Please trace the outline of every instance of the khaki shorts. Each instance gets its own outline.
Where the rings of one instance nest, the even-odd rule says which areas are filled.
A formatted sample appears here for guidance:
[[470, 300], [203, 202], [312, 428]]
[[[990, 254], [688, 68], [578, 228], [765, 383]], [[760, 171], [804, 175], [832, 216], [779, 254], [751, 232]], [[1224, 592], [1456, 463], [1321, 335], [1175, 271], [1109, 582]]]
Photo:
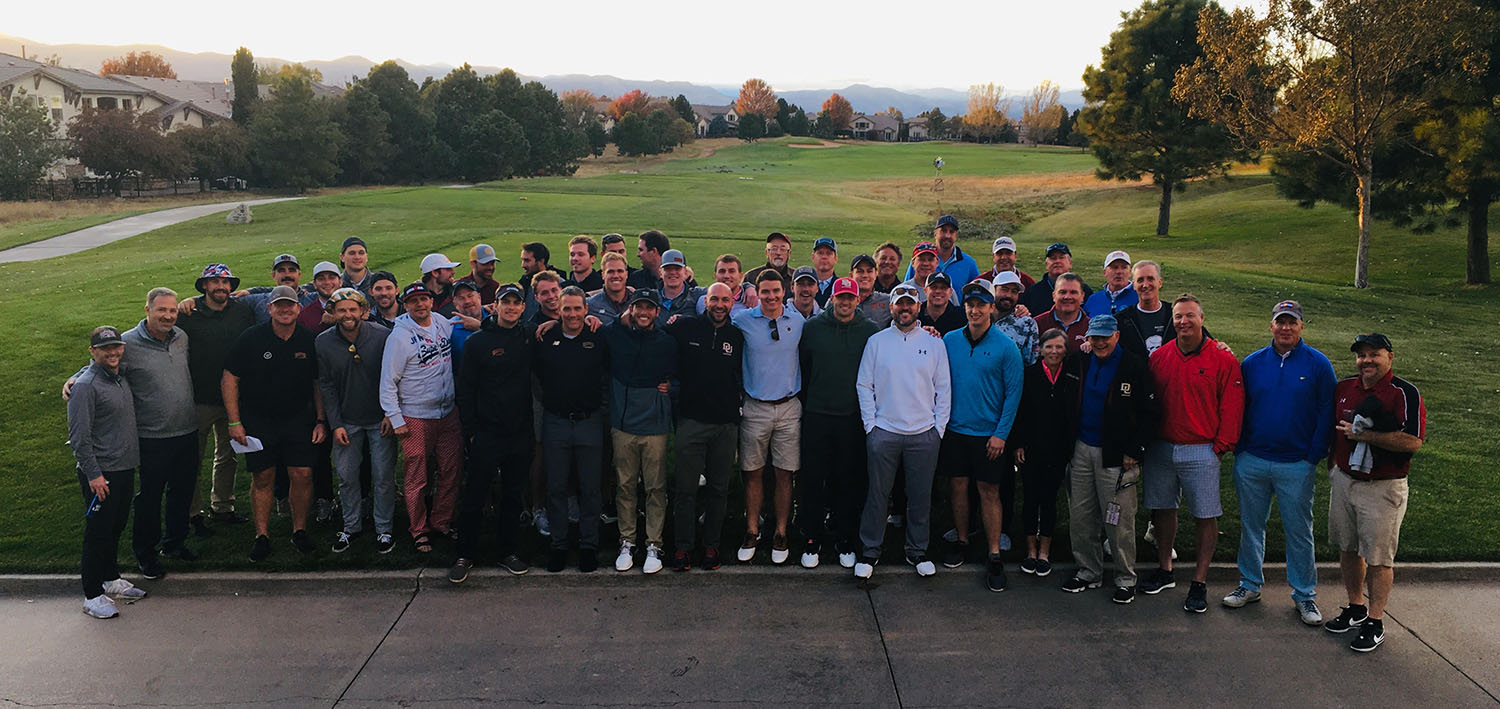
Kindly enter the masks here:
[[[748, 398], [743, 403], [739, 434], [739, 456], [741, 469], [747, 471], [758, 470], [766, 467], [769, 462], [782, 470], [795, 471], [800, 469], [800, 441], [802, 404], [796, 397], [778, 404], [772, 404]], [[767, 453], [768, 447], [770, 455], [768, 460]]]
[[1365, 481], [1355, 480], [1342, 470], [1335, 467], [1330, 472], [1331, 493], [1329, 515], [1329, 534], [1331, 544], [1342, 552], [1357, 552], [1369, 566], [1393, 566], [1398, 545], [1400, 529], [1408, 503], [1408, 482], [1407, 478]]

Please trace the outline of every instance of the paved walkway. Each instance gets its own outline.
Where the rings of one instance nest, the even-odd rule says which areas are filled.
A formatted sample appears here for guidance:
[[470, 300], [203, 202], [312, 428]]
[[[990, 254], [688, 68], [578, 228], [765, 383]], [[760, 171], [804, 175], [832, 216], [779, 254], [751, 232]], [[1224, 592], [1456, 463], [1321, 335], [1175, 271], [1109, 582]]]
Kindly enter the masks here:
[[[604, 705], [962, 705], [1495, 706], [1500, 687], [1500, 626], [1492, 582], [1398, 582], [1382, 648], [1362, 655], [1345, 648], [1350, 638], [1301, 625], [1282, 586], [1268, 587], [1266, 601], [1233, 612], [1214, 605], [1202, 616], [1182, 612], [1183, 588], [1116, 607], [1102, 590], [1069, 596], [1056, 590], [1058, 579], [1015, 578], [1005, 594], [988, 593], [972, 566], [922, 580], [900, 564], [882, 566], [868, 589], [837, 570], [642, 574], [532, 574], [518, 579], [489, 568], [453, 588], [438, 569], [399, 577], [238, 574], [211, 580], [176, 576], [149, 586], [153, 597], [124, 608], [116, 621], [89, 620], [74, 595], [10, 593], [0, 596], [0, 637], [12, 639], [0, 653], [0, 705], [199, 704], [329, 706], [513, 704]], [[1325, 612], [1337, 612], [1337, 585], [1323, 587]], [[1209, 588], [1215, 600], [1229, 588], [1219, 582]]]
[[287, 197], [228, 202], [180, 207], [124, 218], [35, 242], [0, 251], [0, 263], [34, 261], [68, 255], [172, 225], [217, 213], [227, 212], [240, 204], [254, 206], [270, 203], [304, 199], [300, 197]]

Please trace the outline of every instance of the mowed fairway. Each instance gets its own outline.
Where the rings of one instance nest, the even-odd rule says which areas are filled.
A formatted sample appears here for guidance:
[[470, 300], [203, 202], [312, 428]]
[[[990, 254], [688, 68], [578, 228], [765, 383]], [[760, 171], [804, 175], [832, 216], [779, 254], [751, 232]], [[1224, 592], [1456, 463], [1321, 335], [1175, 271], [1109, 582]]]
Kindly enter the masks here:
[[[517, 276], [519, 244], [539, 239], [553, 248], [555, 265], [565, 266], [565, 240], [575, 234], [636, 233], [654, 227], [669, 234], [705, 283], [715, 255], [734, 251], [753, 266], [761, 261], [765, 233], [778, 229], [794, 237], [794, 262], [805, 263], [812, 236], [836, 237], [843, 262], [889, 238], [910, 247], [914, 226], [936, 217], [932, 159], [943, 156], [945, 178], [1003, 178], [1008, 188], [994, 200], [1047, 195], [1051, 183], [1073, 181], [1093, 168], [1092, 158], [1076, 150], [944, 144], [858, 145], [810, 149], [771, 143], [723, 148], [710, 157], [659, 162], [637, 174], [508, 181], [469, 189], [397, 188], [343, 193], [256, 208], [254, 224], [231, 228], [218, 215], [125, 240], [80, 255], [40, 262], [0, 265], [0, 328], [11, 350], [0, 376], [0, 524], [0, 572], [60, 572], [76, 570], [82, 505], [66, 441], [65, 410], [57, 394], [62, 381], [86, 361], [86, 333], [97, 324], [132, 326], [141, 318], [145, 290], [162, 284], [190, 294], [196, 273], [207, 263], [226, 262], [248, 285], [268, 282], [271, 257], [289, 250], [308, 268], [321, 259], [332, 260], [343, 237], [359, 234], [369, 243], [373, 265], [412, 280], [421, 256], [438, 250], [461, 262], [476, 241], [491, 243], [502, 253], [501, 277]], [[1430, 441], [1414, 461], [1411, 503], [1400, 547], [1403, 560], [1499, 560], [1500, 481], [1486, 471], [1500, 454], [1491, 403], [1500, 392], [1500, 356], [1484, 342], [1497, 323], [1496, 289], [1463, 287], [1463, 233], [1455, 229], [1422, 236], [1378, 224], [1368, 291], [1352, 290], [1354, 219], [1332, 206], [1305, 211], [1278, 197], [1264, 175], [1192, 187], [1178, 196], [1171, 238], [1154, 237], [1156, 194], [1149, 186], [1065, 191], [1063, 210], [1029, 224], [1018, 233], [1023, 268], [1037, 276], [1046, 243], [1070, 242], [1078, 271], [1097, 286], [1103, 254], [1117, 247], [1163, 263], [1166, 295], [1189, 289], [1204, 298], [1209, 328], [1242, 356], [1266, 344], [1269, 307], [1282, 298], [1297, 298], [1308, 311], [1307, 339], [1332, 358], [1341, 377], [1353, 371], [1347, 344], [1358, 331], [1383, 330], [1397, 343], [1396, 371], [1422, 388], [1429, 412]], [[391, 567], [418, 563], [406, 544], [390, 557], [377, 557], [367, 549], [291, 562], [290, 544], [280, 540], [272, 568]], [[201, 568], [245, 567], [250, 531], [220, 527], [219, 537], [194, 544], [205, 554]], [[1218, 560], [1233, 561], [1238, 537], [1237, 509], [1227, 463]], [[1315, 502], [1320, 558], [1332, 558], [1326, 543], [1327, 482]], [[988, 262], [988, 242], [961, 241], [963, 249]], [[1270, 559], [1281, 554], [1279, 522], [1272, 520]], [[968, 189], [953, 194], [971, 208], [987, 206]], [[737, 539], [736, 495], [725, 540]], [[325, 547], [336, 528], [318, 530], [319, 547]], [[277, 520], [272, 533], [285, 541], [286, 521]], [[935, 534], [947, 528], [946, 509], [940, 509]], [[1039, 187], [1017, 189], [1031, 175]], [[875, 191], [875, 183], [905, 189]], [[441, 546], [435, 564], [449, 561]]]

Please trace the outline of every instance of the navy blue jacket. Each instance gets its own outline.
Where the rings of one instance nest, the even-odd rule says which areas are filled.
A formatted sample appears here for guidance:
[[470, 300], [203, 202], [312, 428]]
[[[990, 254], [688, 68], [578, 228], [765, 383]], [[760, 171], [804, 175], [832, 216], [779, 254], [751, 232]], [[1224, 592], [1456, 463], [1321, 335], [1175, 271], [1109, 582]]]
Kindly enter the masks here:
[[1303, 341], [1282, 357], [1270, 345], [1247, 356], [1241, 366], [1245, 390], [1246, 406], [1236, 451], [1250, 454], [1265, 460], [1284, 463], [1304, 461], [1314, 464], [1327, 453], [1330, 431], [1333, 426], [1333, 404], [1336, 376], [1329, 358]]

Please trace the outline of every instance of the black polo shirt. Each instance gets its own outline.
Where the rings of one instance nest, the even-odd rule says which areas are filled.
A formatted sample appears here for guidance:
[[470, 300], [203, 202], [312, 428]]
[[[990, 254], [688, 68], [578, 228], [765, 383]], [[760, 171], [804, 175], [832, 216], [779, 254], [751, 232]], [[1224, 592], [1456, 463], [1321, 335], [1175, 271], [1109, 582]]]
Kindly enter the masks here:
[[945, 335], [950, 332], [963, 328], [967, 325], [967, 318], [962, 306], [950, 299], [946, 309], [941, 316], [935, 318], [930, 315], [926, 304], [923, 305], [919, 315], [919, 321], [922, 326], [933, 327]]
[[580, 281], [576, 281], [571, 278], [572, 273], [568, 274], [569, 278], [563, 282], [563, 287], [572, 286], [576, 286], [583, 290], [586, 294], [602, 289], [604, 285], [601, 271], [594, 269], [584, 278]]
[[272, 323], [267, 322], [245, 330], [231, 348], [225, 361], [225, 370], [239, 378], [239, 401], [241, 419], [268, 422], [311, 422], [315, 415], [313, 388], [318, 374], [314, 336], [306, 329], [297, 324], [291, 337], [284, 340], [275, 334]]
[[743, 332], [729, 321], [716, 328], [706, 316], [680, 317], [664, 329], [676, 340], [678, 355], [678, 378], [681, 385], [678, 406], [682, 417], [706, 423], [733, 423], [739, 421], [743, 373], [742, 360], [745, 344]]
[[603, 395], [608, 362], [608, 347], [598, 333], [591, 332], [586, 328], [576, 337], [568, 338], [559, 324], [534, 343], [535, 351], [532, 361], [532, 370], [541, 385], [543, 407], [549, 413], [560, 416], [584, 415], [600, 411], [604, 402]]

